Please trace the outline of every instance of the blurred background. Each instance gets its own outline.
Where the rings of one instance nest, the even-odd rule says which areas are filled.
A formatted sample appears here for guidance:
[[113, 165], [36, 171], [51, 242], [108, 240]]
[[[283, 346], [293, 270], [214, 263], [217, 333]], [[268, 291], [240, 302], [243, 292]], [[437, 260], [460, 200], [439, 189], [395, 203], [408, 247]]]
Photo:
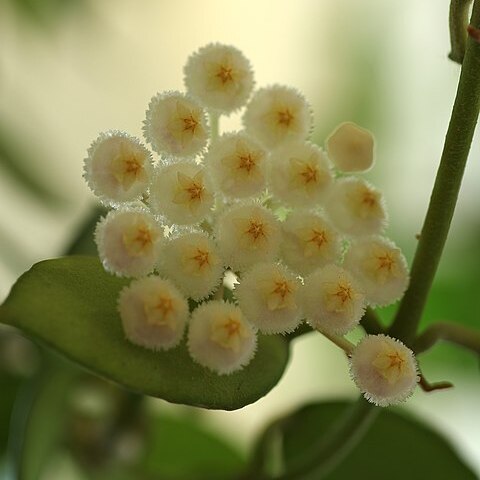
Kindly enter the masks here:
[[[378, 0], [294, 1], [248, 0], [168, 1], [148, 0], [1, 0], [0, 13], [0, 301], [5, 298], [16, 278], [38, 260], [65, 254], [94, 211], [97, 204], [82, 179], [82, 164], [89, 144], [101, 131], [120, 128], [140, 137], [145, 108], [156, 91], [182, 88], [182, 68], [189, 54], [206, 43], [216, 41], [236, 45], [252, 61], [258, 86], [284, 82], [301, 90], [313, 105], [315, 121], [314, 140], [321, 145], [330, 131], [341, 121], [352, 120], [376, 133], [378, 163], [366, 176], [385, 192], [391, 219], [389, 234], [411, 260], [429, 198], [456, 89], [460, 67], [448, 60], [448, 0]], [[35, 445], [31, 469], [42, 473], [42, 479], [137, 478], [178, 478], [175, 464], [161, 477], [161, 452], [175, 459], [186, 435], [197, 441], [198, 465], [209, 461], [205, 445], [216, 445], [221, 437], [225, 465], [244, 462], [254, 438], [268, 421], [310, 400], [356, 398], [357, 392], [349, 378], [342, 354], [317, 335], [308, 335], [294, 342], [291, 362], [283, 380], [267, 397], [236, 412], [211, 412], [123, 394], [117, 387], [96, 379], [45, 353], [13, 331], [0, 327], [0, 463], [5, 452], [10, 425], [34, 423], [38, 437], [26, 438]], [[476, 135], [448, 244], [422, 325], [438, 320], [450, 320], [474, 326], [480, 323], [480, 223], [478, 191], [480, 144]], [[443, 432], [465, 461], [480, 475], [479, 359], [450, 345], [439, 345], [422, 357], [422, 369], [429, 380], [452, 380], [455, 389], [429, 394], [418, 392], [405, 408], [439, 432]], [[137, 464], [140, 457], [146, 466], [144, 476], [127, 477], [125, 466]], [[222, 129], [239, 128], [238, 116], [222, 120]], [[386, 322], [391, 317], [392, 308], [381, 312]], [[22, 449], [11, 440], [9, 448], [18, 453]], [[8, 478], [9, 465], [3, 462], [3, 475]], [[145, 423], [155, 426], [145, 435]], [[25, 412], [38, 412], [27, 420]]]

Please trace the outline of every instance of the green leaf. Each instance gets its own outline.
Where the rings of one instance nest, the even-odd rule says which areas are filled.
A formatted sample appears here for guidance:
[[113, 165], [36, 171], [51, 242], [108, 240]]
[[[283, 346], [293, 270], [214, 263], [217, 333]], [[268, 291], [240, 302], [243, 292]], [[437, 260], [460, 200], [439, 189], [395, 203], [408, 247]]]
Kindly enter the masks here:
[[0, 457], [4, 454], [7, 446], [8, 436], [8, 426], [10, 422], [10, 418], [15, 400], [21, 381], [21, 379], [13, 375], [0, 371], [0, 426], [3, 428], [0, 428]]
[[260, 336], [256, 356], [248, 366], [239, 372], [228, 376], [219, 376], [196, 364], [190, 359], [184, 340], [180, 346], [167, 352], [153, 352], [133, 345], [125, 340], [119, 317], [116, 311], [116, 303], [118, 292], [128, 281], [107, 274], [97, 258], [74, 256], [40, 262], [18, 279], [6, 301], [0, 308], [0, 321], [18, 327], [28, 335], [101, 376], [114, 381], [133, 391], [161, 398], [174, 403], [181, 403], [215, 409], [233, 410], [254, 402], [270, 391], [280, 379], [286, 366], [289, 354], [287, 341], [282, 336]]
[[[396, 410], [382, 410], [380, 414], [367, 433], [344, 461], [326, 478], [330, 480], [343, 480], [349, 478], [361, 478], [363, 473], [367, 479], [376, 479], [403, 480], [407, 479], [434, 478], [440, 480], [463, 479], [461, 480], [476, 479], [475, 475], [469, 467], [465, 465], [449, 443], [436, 432], [420, 422]], [[349, 404], [345, 402], [324, 402], [309, 405], [300, 409], [281, 423], [281, 431], [283, 439], [283, 453], [286, 472], [301, 461], [308, 452], [309, 448], [342, 414]]]
[[198, 480], [202, 479], [209, 480], [233, 478], [245, 467], [245, 461], [241, 454], [225, 441], [211, 433], [192, 419], [175, 417], [163, 415], [157, 415], [149, 426], [147, 449], [143, 462], [143, 469], [154, 478], [167, 478], [171, 480]]
[[37, 480], [63, 435], [63, 431], [71, 383], [78, 374], [68, 366], [46, 360], [39, 373], [25, 383], [16, 402], [12, 416], [9, 447], [10, 465], [14, 478], [25, 480]]

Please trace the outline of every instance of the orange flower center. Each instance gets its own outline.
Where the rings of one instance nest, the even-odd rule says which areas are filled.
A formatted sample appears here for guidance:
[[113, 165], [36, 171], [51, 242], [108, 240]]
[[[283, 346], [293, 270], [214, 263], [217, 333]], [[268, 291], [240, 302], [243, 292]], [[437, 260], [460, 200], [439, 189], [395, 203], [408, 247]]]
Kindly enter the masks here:
[[223, 84], [233, 81], [232, 68], [230, 67], [221, 66], [219, 71], [216, 75], [216, 77], [218, 77], [222, 83]]
[[265, 238], [266, 236], [265, 229], [263, 223], [256, 221], [252, 220], [251, 219], [249, 228], [247, 229], [246, 233], [252, 237], [254, 241], [258, 240], [261, 237]]
[[197, 252], [196, 253], [192, 258], [198, 264], [199, 268], [200, 269], [201, 269], [205, 266], [211, 265], [210, 264], [210, 253], [206, 250], [202, 250], [199, 248], [197, 248]]
[[251, 154], [246, 154], [248, 155], [239, 155], [238, 160], [239, 158], [239, 164], [238, 168], [246, 170], [248, 174], [255, 167], [256, 163], [254, 159], [255, 158], [252, 158]]
[[182, 119], [184, 124], [184, 126], [183, 130], [186, 131], [190, 131], [194, 135], [197, 128], [199, 123], [197, 119], [195, 119], [193, 115], [189, 115], [189, 116]]
[[287, 127], [289, 127], [295, 117], [293, 115], [288, 108], [284, 110], [278, 111], [278, 123]]

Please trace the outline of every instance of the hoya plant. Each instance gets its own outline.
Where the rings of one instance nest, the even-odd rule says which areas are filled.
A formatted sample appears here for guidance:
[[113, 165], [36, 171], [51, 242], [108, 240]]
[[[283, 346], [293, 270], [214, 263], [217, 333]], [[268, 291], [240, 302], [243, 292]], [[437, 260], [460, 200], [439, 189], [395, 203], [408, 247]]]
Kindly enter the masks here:
[[[0, 311], [0, 322], [15, 327], [42, 347], [48, 363], [52, 350], [91, 373], [120, 387], [121, 407], [117, 419], [122, 426], [137, 415], [144, 395], [203, 409], [236, 410], [273, 394], [287, 367], [292, 343], [301, 335], [322, 335], [340, 349], [360, 398], [354, 403], [328, 402], [306, 405], [266, 426], [247, 460], [240, 461], [218, 441], [198, 432], [197, 447], [213, 458], [207, 467], [159, 477], [138, 464], [128, 478], [167, 478], [290, 479], [351, 478], [359, 469], [372, 478], [420, 478], [430, 474], [437, 478], [475, 478], [444, 439], [389, 407], [405, 403], [417, 389], [429, 392], [453, 387], [451, 380], [431, 383], [422, 372], [422, 353], [443, 339], [479, 354], [480, 333], [454, 323], [441, 322], [419, 332], [419, 325], [447, 236], [480, 108], [480, 2], [474, 2], [471, 20], [467, 22], [469, 2], [453, 0], [451, 11], [452, 60], [462, 64], [458, 90], [439, 168], [412, 264], [408, 265], [400, 248], [385, 233], [391, 219], [381, 188], [366, 181], [363, 174], [388, 159], [376, 158], [376, 140], [372, 132], [348, 120], [337, 126], [321, 143], [310, 139], [316, 113], [302, 93], [285, 84], [255, 85], [255, 70], [246, 56], [234, 46], [214, 42], [200, 48], [185, 61], [183, 89], [155, 93], [146, 109], [142, 139], [120, 130], [102, 131], [85, 150], [84, 179], [104, 210], [85, 234], [95, 242], [96, 255], [68, 255], [38, 263], [17, 280]], [[165, 437], [155, 437], [160, 458], [167, 447], [185, 451], [172, 440], [182, 427], [165, 418], [158, 424]], [[29, 437], [17, 450], [17, 478], [37, 478], [22, 463]], [[68, 389], [71, 366], [56, 372], [49, 388]], [[223, 116], [241, 112], [242, 128], [233, 132], [221, 128]], [[388, 326], [381, 322], [375, 309], [399, 303]], [[421, 465], [426, 451], [439, 458], [434, 465]], [[358, 459], [367, 456], [377, 459], [373, 463]], [[186, 447], [193, 433], [185, 432]], [[361, 328], [361, 337], [350, 335]]]

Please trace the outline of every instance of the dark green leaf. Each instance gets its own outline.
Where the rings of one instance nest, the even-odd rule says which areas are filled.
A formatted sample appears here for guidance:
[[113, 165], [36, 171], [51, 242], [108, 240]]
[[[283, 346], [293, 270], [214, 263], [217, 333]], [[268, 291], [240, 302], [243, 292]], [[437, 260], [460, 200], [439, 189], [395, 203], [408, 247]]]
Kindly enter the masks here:
[[27, 334], [94, 372], [137, 392], [161, 398], [176, 403], [181, 403], [208, 408], [233, 410], [254, 402], [270, 391], [281, 378], [288, 360], [288, 343], [282, 336], [260, 336], [256, 356], [248, 366], [239, 372], [228, 376], [219, 376], [193, 363], [183, 342], [180, 346], [167, 352], [153, 352], [133, 345], [125, 340], [116, 308], [117, 293], [128, 282], [105, 273], [97, 257], [67, 257], [38, 263], [17, 281], [4, 305], [0, 307], [0, 321], [18, 327]]
[[167, 478], [171, 480], [199, 480], [232, 479], [244, 467], [245, 462], [241, 455], [230, 445], [196, 423], [193, 419], [169, 417], [165, 415], [155, 416], [154, 420], [149, 426], [149, 433], [147, 441], [147, 449], [143, 463], [145, 472], [156, 478]]
[[0, 427], [0, 458], [5, 453], [8, 437], [8, 427], [12, 410], [19, 386], [21, 382], [21, 379], [10, 374], [0, 371]]
[[9, 450], [11, 471], [14, 472], [14, 478], [25, 480], [37, 480], [61, 438], [68, 402], [69, 387], [76, 374], [70, 367], [59, 363], [46, 362], [42, 369], [30, 380], [25, 383], [16, 401], [11, 424]]
[[[469, 467], [465, 465], [448, 442], [433, 430], [418, 421], [395, 410], [383, 410], [365, 436], [345, 460], [328, 476], [328, 480], [342, 480], [352, 478], [367, 478], [371, 480], [396, 480], [432, 478], [436, 480], [475, 479], [476, 477]], [[282, 423], [284, 462], [287, 470], [301, 458], [320, 435], [327, 430], [349, 405], [345, 402], [326, 402], [306, 406], [295, 413]]]

